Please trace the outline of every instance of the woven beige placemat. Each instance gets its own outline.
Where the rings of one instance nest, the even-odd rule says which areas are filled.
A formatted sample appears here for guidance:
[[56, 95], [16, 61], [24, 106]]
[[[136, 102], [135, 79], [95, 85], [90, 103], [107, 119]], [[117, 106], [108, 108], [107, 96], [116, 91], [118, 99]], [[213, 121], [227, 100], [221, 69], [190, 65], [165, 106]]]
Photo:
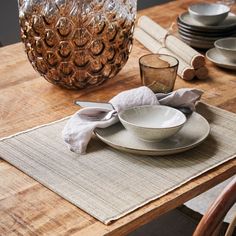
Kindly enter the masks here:
[[157, 157], [139, 156], [123, 153], [109, 147], [94, 138], [89, 146], [88, 154], [80, 156], [68, 150], [61, 137], [61, 131], [65, 124], [66, 120], [59, 121], [0, 140], [0, 156], [4, 159], [80, 208], [87, 212], [99, 220], [106, 224], [125, 215], [134, 210], [176, 188], [204, 172], [236, 156], [236, 114], [231, 113], [205, 104], [199, 104], [198, 111], [209, 121], [211, 128], [210, 136], [198, 147], [186, 152], [180, 154], [163, 157]]

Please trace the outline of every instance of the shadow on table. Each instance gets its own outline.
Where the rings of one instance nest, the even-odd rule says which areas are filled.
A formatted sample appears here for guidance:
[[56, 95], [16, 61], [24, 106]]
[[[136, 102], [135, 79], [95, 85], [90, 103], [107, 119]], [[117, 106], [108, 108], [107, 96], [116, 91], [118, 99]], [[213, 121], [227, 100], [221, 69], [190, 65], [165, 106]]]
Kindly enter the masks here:
[[154, 220], [148, 224], [145, 225], [131, 233], [127, 236], [191, 236], [193, 233], [198, 222], [197, 222], [190, 217], [183, 213], [179, 210], [175, 209], [171, 211]]

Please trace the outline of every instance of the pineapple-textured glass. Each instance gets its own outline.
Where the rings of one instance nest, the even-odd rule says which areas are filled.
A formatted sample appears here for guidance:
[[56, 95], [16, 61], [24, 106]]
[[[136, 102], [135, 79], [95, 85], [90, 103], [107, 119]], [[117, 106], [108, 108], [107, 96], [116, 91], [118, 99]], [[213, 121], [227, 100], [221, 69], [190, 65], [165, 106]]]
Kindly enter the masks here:
[[127, 62], [132, 45], [133, 32], [137, 0], [19, 0], [19, 15], [21, 30], [21, 35], [29, 60], [34, 68], [51, 83], [71, 89], [81, 89], [101, 84], [104, 81], [115, 76]]

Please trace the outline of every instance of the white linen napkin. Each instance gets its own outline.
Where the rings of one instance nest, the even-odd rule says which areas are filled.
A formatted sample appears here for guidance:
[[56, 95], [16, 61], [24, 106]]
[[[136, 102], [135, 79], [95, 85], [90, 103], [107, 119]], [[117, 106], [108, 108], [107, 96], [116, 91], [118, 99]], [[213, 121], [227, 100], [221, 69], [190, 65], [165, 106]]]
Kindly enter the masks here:
[[[138, 88], [125, 91], [120, 93], [114, 97], [109, 101], [117, 112], [110, 119], [103, 121], [91, 121], [88, 116], [96, 116], [100, 114], [105, 112], [109, 112], [110, 110], [102, 108], [97, 107], [91, 108], [84, 108], [75, 113], [68, 121], [64, 128], [62, 132], [62, 136], [65, 142], [68, 146], [71, 151], [81, 154], [85, 154], [87, 146], [92, 136], [93, 132], [95, 128], [105, 128], [111, 126], [119, 121], [117, 113], [121, 111], [132, 107], [144, 105], [159, 105], [157, 104], [166, 105], [181, 109], [183, 108], [188, 111], [194, 111], [196, 101], [198, 101], [203, 93], [201, 90], [184, 88], [175, 91], [167, 94], [155, 94], [147, 87], [143, 86]], [[86, 120], [86, 116], [88, 117]]]

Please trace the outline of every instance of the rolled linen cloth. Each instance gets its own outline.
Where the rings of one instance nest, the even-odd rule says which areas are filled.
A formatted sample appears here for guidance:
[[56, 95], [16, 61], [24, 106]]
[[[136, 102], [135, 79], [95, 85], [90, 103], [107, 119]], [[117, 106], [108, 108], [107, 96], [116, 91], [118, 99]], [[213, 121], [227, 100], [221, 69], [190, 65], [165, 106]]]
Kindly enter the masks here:
[[204, 66], [200, 68], [195, 70], [196, 77], [201, 80], [204, 80], [208, 78], [208, 71], [207, 67]]
[[182, 58], [185, 61], [189, 64], [195, 69], [197, 69], [205, 65], [205, 57], [173, 35], [168, 33], [168, 31], [155, 22], [153, 20], [146, 16], [141, 16], [138, 21], [137, 26], [142, 29], [155, 39], [160, 42], [164, 42], [165, 46], [175, 54]]
[[171, 106], [177, 108], [184, 108], [185, 110], [194, 111], [196, 101], [198, 101], [203, 93], [201, 90], [184, 88], [175, 91], [167, 94], [155, 94], [147, 87], [143, 86], [141, 87], [121, 92], [109, 101], [113, 106], [117, 112], [107, 120], [98, 120], [94, 121], [89, 118], [92, 116], [99, 117], [101, 113], [105, 113], [111, 111], [103, 108], [96, 107], [92, 108], [84, 108], [75, 113], [68, 121], [64, 128], [62, 132], [62, 136], [65, 142], [68, 146], [70, 150], [79, 154], [85, 154], [87, 146], [93, 134], [94, 128], [105, 128], [111, 126], [119, 121], [117, 113], [128, 108], [137, 106], [148, 105], [158, 105], [158, 104]]

